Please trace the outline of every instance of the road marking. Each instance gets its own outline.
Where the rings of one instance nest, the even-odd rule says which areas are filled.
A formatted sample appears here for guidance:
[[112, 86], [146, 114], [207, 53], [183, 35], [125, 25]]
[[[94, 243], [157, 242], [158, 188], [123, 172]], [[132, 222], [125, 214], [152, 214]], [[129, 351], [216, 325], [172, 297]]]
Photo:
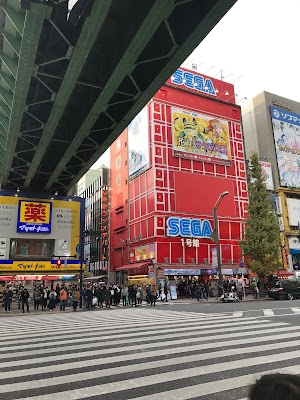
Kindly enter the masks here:
[[243, 317], [244, 311], [237, 311], [233, 312], [233, 317], [239, 318]]
[[300, 307], [293, 307], [289, 308], [294, 312], [292, 313], [299, 314], [300, 312]]
[[264, 309], [263, 312], [264, 316], [274, 316], [274, 311], [271, 309]]

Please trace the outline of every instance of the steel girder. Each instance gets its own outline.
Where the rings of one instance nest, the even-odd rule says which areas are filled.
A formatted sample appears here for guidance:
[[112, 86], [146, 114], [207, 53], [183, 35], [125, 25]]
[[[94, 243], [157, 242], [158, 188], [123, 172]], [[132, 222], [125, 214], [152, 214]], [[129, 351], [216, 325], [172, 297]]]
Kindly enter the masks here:
[[[103, 153], [175, 70], [211, 30], [237, 0], [133, 0], [96, 0], [89, 17], [74, 26], [66, 22], [67, 2], [63, 0], [49, 15], [42, 14], [42, 8], [49, 10], [46, 6], [33, 7], [24, 17], [24, 26], [22, 31], [22, 19], [16, 22], [23, 34], [19, 38], [21, 53], [23, 47], [28, 51], [17, 60], [17, 69], [11, 66], [12, 72], [3, 78], [0, 70], [0, 84], [3, 80], [7, 90], [9, 84], [22, 95], [16, 97], [13, 92], [8, 95], [0, 89], [0, 157], [3, 161], [2, 186], [12, 189], [18, 186], [28, 190], [66, 193]], [[42, 16], [42, 23], [31, 31], [28, 25], [27, 35], [38, 33], [38, 40], [30, 35], [34, 45], [25, 47], [24, 36], [27, 18], [34, 18], [34, 13]], [[5, 146], [4, 136], [11, 137]], [[36, 51], [35, 61], [33, 55]]]

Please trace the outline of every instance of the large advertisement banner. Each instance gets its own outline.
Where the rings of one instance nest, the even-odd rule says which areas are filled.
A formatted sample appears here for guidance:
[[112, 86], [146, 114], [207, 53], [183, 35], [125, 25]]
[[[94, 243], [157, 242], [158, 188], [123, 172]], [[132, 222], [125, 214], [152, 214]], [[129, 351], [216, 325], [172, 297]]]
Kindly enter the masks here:
[[229, 134], [228, 121], [221, 119], [190, 111], [188, 111], [173, 107], [171, 111], [172, 115], [172, 132], [173, 156], [200, 161], [222, 164], [227, 164], [231, 162]]
[[143, 172], [149, 168], [150, 164], [149, 134], [149, 128], [148, 107], [146, 106], [133, 120], [128, 127], [128, 144], [129, 160], [128, 164], [129, 168], [129, 176], [131, 179], [135, 177]]
[[299, 169], [300, 165], [300, 115], [272, 106], [270, 108], [272, 121], [277, 161], [281, 186], [298, 188], [300, 185], [300, 173]]

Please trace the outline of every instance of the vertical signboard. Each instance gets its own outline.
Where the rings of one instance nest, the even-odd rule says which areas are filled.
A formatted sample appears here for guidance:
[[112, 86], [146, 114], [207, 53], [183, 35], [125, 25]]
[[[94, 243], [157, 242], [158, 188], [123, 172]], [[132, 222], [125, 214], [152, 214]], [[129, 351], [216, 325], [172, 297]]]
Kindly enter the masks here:
[[299, 188], [300, 186], [300, 114], [296, 114], [278, 107], [270, 107], [271, 114], [277, 161], [281, 186]]
[[133, 120], [128, 127], [128, 158], [129, 176], [132, 180], [136, 176], [140, 174], [149, 168], [150, 164], [149, 134], [149, 128], [148, 107], [146, 106]]
[[267, 190], [271, 190], [272, 191], [274, 190], [274, 186], [272, 172], [271, 164], [269, 163], [270, 162], [260, 161], [262, 172], [265, 178], [266, 186]]
[[109, 246], [108, 225], [108, 188], [106, 187], [102, 187], [101, 209], [101, 255], [100, 259], [101, 261], [100, 265], [100, 269], [107, 270], [108, 268], [108, 262]]

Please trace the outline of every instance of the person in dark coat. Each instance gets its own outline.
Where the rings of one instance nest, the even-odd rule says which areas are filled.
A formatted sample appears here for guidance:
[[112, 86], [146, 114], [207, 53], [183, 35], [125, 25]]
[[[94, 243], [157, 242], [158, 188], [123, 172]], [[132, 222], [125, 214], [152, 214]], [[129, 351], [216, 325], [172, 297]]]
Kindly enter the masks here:
[[111, 300], [111, 292], [109, 287], [107, 286], [105, 290], [104, 291], [104, 299], [106, 307], [106, 308], [110, 308]]
[[29, 298], [30, 296], [28, 291], [27, 288], [22, 288], [21, 291], [20, 295], [22, 303], [22, 312], [25, 313], [25, 304], [26, 306], [28, 314], [29, 312]]
[[92, 304], [93, 296], [93, 292], [90, 286], [88, 286], [85, 292], [86, 300], [87, 304], [87, 308], [92, 310], [93, 308]]
[[11, 289], [7, 286], [3, 294], [3, 302], [5, 309], [6, 312], [10, 312], [11, 308], [12, 299], [13, 297], [13, 293]]

